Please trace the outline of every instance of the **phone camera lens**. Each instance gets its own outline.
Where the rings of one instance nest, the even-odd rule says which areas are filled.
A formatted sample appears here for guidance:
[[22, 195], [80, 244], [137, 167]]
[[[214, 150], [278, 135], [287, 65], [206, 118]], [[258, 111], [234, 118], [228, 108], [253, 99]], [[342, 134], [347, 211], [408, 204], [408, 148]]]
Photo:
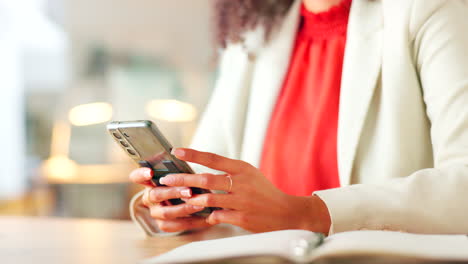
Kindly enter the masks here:
[[114, 132], [112, 133], [114, 137], [118, 139], [122, 139], [121, 135], [116, 132]]
[[131, 149], [126, 149], [128, 153], [132, 155], [136, 155], [135, 151], [134, 151]]
[[120, 144], [125, 147], [129, 147], [129, 144], [124, 141], [120, 141]]

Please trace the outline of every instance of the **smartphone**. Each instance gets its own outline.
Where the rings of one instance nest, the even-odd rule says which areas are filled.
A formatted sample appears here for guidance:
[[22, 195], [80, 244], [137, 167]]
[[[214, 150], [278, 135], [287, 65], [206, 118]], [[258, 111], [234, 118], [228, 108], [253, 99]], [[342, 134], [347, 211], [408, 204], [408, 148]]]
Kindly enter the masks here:
[[[139, 120], [135, 121], [117, 121], [111, 122], [107, 125], [107, 129], [111, 136], [115, 141], [138, 166], [150, 168], [154, 173], [152, 180], [155, 186], [165, 186], [159, 183], [159, 179], [169, 174], [180, 173], [194, 173], [187, 163], [177, 158], [171, 154], [172, 146], [152, 121], [146, 120]], [[216, 208], [207, 207], [203, 210], [193, 214], [194, 215], [206, 217]], [[199, 194], [208, 193], [211, 191], [195, 187], [191, 187], [192, 194]], [[168, 201], [172, 205], [184, 203], [182, 199], [172, 199]]]

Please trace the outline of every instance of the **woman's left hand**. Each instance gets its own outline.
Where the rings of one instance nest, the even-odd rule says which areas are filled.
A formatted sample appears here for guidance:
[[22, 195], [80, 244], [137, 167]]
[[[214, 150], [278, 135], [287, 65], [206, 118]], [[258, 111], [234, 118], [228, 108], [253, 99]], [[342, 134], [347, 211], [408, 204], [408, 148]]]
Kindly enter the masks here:
[[206, 207], [219, 207], [225, 210], [215, 210], [206, 220], [209, 224], [229, 223], [254, 232], [263, 232], [288, 229], [304, 229], [327, 234], [330, 226], [330, 218], [327, 207], [320, 198], [314, 195], [307, 197], [303, 197], [288, 195], [276, 188], [257, 168], [243, 161], [231, 159], [207, 152], [201, 152], [191, 149], [173, 149], [173, 153], [178, 159], [199, 164], [226, 173], [221, 175], [209, 174], [172, 174], [160, 179], [160, 183], [170, 186], [175, 186], [197, 187], [210, 190], [218, 190], [225, 191], [225, 194], [208, 193], [194, 196], [185, 201], [189, 204]]

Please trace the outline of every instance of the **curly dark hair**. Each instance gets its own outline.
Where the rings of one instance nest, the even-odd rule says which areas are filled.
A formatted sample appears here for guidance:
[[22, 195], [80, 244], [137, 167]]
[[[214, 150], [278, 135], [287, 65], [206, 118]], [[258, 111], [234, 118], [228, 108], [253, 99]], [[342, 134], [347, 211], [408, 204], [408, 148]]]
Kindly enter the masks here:
[[265, 28], [265, 39], [267, 40], [278, 23], [285, 15], [295, 0], [214, 0], [215, 37], [215, 41], [220, 48], [225, 48], [227, 43], [231, 42], [233, 43], [242, 41], [242, 33], [252, 29], [259, 25], [263, 25]]

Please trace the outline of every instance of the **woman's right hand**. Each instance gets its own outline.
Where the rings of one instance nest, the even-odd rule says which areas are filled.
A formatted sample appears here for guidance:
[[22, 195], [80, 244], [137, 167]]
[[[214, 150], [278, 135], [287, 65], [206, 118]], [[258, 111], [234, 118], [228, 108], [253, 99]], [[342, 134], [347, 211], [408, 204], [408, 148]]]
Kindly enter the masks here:
[[140, 168], [132, 171], [130, 175], [130, 180], [135, 183], [143, 185], [146, 187], [142, 200], [144, 205], [149, 208], [151, 216], [155, 219], [159, 229], [164, 232], [178, 232], [207, 227], [211, 226], [209, 225], [204, 217], [192, 216], [191, 214], [195, 213], [204, 209], [204, 207], [193, 206], [185, 203], [177, 205], [169, 205], [168, 199], [185, 198], [189, 198], [192, 196], [191, 189], [186, 187], [175, 187], [155, 186], [151, 181], [153, 174], [151, 169], [147, 168]]

